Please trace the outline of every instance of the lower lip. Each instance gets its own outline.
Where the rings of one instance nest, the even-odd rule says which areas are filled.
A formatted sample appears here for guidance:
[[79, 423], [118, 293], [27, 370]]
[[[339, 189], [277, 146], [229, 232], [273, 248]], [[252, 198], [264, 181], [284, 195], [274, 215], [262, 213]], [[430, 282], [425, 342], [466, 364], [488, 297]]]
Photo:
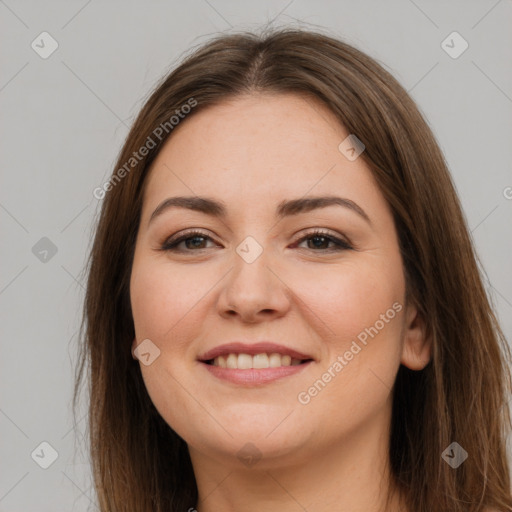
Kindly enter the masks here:
[[274, 368], [252, 369], [233, 369], [225, 368], [204, 363], [201, 363], [209, 372], [219, 379], [233, 383], [245, 385], [257, 385], [275, 381], [282, 378], [297, 374], [310, 365], [312, 361], [308, 361], [299, 365], [278, 367]]

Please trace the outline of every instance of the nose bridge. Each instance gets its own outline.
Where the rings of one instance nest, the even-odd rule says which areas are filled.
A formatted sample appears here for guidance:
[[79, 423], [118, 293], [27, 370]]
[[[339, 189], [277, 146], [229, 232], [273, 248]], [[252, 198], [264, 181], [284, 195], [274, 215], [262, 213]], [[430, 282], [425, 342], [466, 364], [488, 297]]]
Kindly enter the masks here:
[[[240, 242], [236, 247], [233, 256], [233, 261], [234, 265], [232, 279], [239, 281], [242, 286], [255, 286], [254, 292], [257, 288], [261, 294], [270, 285], [269, 280], [269, 270], [268, 266], [271, 266], [271, 250], [264, 241], [260, 242], [254, 237], [249, 235]], [[260, 234], [260, 241], [262, 237]]]
[[232, 269], [225, 282], [219, 305], [222, 311], [234, 310], [244, 317], [250, 317], [256, 315], [263, 310], [267, 311], [282, 312], [288, 308], [288, 301], [285, 291], [285, 285], [272, 273], [272, 251], [270, 247], [266, 247], [252, 236], [247, 236], [235, 248], [232, 261]]

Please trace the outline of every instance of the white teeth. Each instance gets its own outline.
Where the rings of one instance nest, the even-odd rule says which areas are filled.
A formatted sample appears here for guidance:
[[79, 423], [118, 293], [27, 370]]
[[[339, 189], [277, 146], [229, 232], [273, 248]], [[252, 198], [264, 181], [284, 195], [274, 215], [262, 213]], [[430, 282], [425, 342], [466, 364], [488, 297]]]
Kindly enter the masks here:
[[252, 356], [251, 356], [247, 354], [239, 354], [238, 357], [238, 363], [237, 365], [238, 369], [249, 369], [253, 367], [252, 364], [253, 366]]
[[277, 367], [281, 366], [281, 355], [277, 353], [271, 353], [269, 359], [269, 366], [272, 367]]
[[238, 358], [236, 354], [229, 354], [226, 361], [227, 365], [226, 363], [227, 368], [231, 368], [234, 369], [238, 368], [238, 363], [237, 365], [238, 359]]
[[255, 368], [268, 368], [269, 366], [269, 358], [267, 354], [263, 353], [262, 354], [258, 354], [253, 356], [252, 361], [252, 367]]
[[257, 354], [253, 356], [244, 353], [236, 354], [232, 353], [230, 354], [216, 357], [213, 361], [213, 365], [224, 368], [235, 369], [254, 369], [275, 368], [285, 366], [295, 366], [301, 364], [302, 360], [293, 358], [288, 355], [282, 355], [278, 353], [273, 353], [269, 354], [263, 353]]

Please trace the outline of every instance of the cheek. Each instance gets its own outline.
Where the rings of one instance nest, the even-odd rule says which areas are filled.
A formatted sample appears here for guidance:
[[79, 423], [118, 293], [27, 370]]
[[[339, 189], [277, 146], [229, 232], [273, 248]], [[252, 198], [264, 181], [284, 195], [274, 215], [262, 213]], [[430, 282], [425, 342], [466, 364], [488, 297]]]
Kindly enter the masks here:
[[201, 396], [201, 389], [196, 389], [194, 381], [190, 381], [190, 366], [184, 363], [189, 356], [190, 341], [199, 337], [202, 324], [199, 316], [206, 314], [201, 309], [201, 300], [218, 278], [211, 275], [202, 275], [189, 269], [185, 273], [165, 261], [153, 261], [149, 258], [135, 257], [130, 284], [130, 293], [136, 338], [138, 343], [147, 338], [156, 344], [160, 351], [159, 356], [148, 366], [140, 364], [141, 373], [147, 390], [155, 407], [168, 424], [182, 437], [188, 437], [202, 422], [204, 412], [197, 408], [197, 403], [189, 397]]
[[132, 309], [137, 340], [147, 338], [158, 340], [162, 343], [171, 334], [177, 334], [193, 317], [202, 299], [215, 282], [211, 274], [203, 276], [198, 272], [188, 269], [183, 271], [165, 262], [148, 262], [143, 264], [138, 265], [134, 263], [130, 289]]
[[310, 411], [321, 416], [328, 412], [331, 418], [337, 417], [341, 423], [349, 410], [355, 417], [370, 414], [384, 404], [390, 392], [399, 366], [401, 353], [405, 284], [399, 255], [389, 255], [389, 258], [369, 258], [333, 271], [302, 274], [300, 281], [301, 297], [318, 318], [316, 322], [323, 339], [321, 358], [312, 378], [301, 390], [300, 404], [311, 406]]
[[389, 402], [393, 385], [400, 362], [403, 307], [400, 301], [393, 302], [393, 294], [391, 290], [377, 292], [372, 284], [364, 285], [360, 282], [352, 282], [355, 287], [349, 298], [344, 296], [338, 299], [338, 316], [330, 318], [332, 328], [336, 334], [325, 344], [327, 353], [315, 371], [313, 377], [305, 384], [297, 398], [308, 417], [314, 417], [336, 436], [338, 432], [356, 430], [370, 418], [382, 414]]
[[334, 345], [338, 350], [342, 350], [348, 341], [354, 339], [362, 332], [371, 327], [377, 322], [378, 330], [387, 331], [392, 339], [398, 339], [400, 334], [400, 321], [396, 321], [397, 306], [393, 310], [393, 304], [397, 303], [403, 306], [405, 286], [400, 258], [390, 257], [386, 259], [369, 257], [364, 261], [351, 262], [331, 268], [297, 274], [294, 280], [296, 284], [296, 292], [317, 317], [316, 323], [324, 325], [324, 338], [328, 345]]

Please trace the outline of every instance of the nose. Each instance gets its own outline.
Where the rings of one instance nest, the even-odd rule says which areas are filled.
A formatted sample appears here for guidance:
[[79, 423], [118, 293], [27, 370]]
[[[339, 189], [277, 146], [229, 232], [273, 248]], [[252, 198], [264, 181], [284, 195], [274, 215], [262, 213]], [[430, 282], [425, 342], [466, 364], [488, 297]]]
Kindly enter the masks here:
[[280, 275], [276, 265], [271, 262], [265, 249], [256, 260], [249, 263], [237, 254], [234, 254], [234, 266], [223, 281], [224, 286], [219, 296], [218, 303], [219, 314], [226, 318], [239, 317], [241, 321], [248, 323], [255, 323], [265, 320], [282, 317], [290, 309], [291, 299], [291, 291]]

